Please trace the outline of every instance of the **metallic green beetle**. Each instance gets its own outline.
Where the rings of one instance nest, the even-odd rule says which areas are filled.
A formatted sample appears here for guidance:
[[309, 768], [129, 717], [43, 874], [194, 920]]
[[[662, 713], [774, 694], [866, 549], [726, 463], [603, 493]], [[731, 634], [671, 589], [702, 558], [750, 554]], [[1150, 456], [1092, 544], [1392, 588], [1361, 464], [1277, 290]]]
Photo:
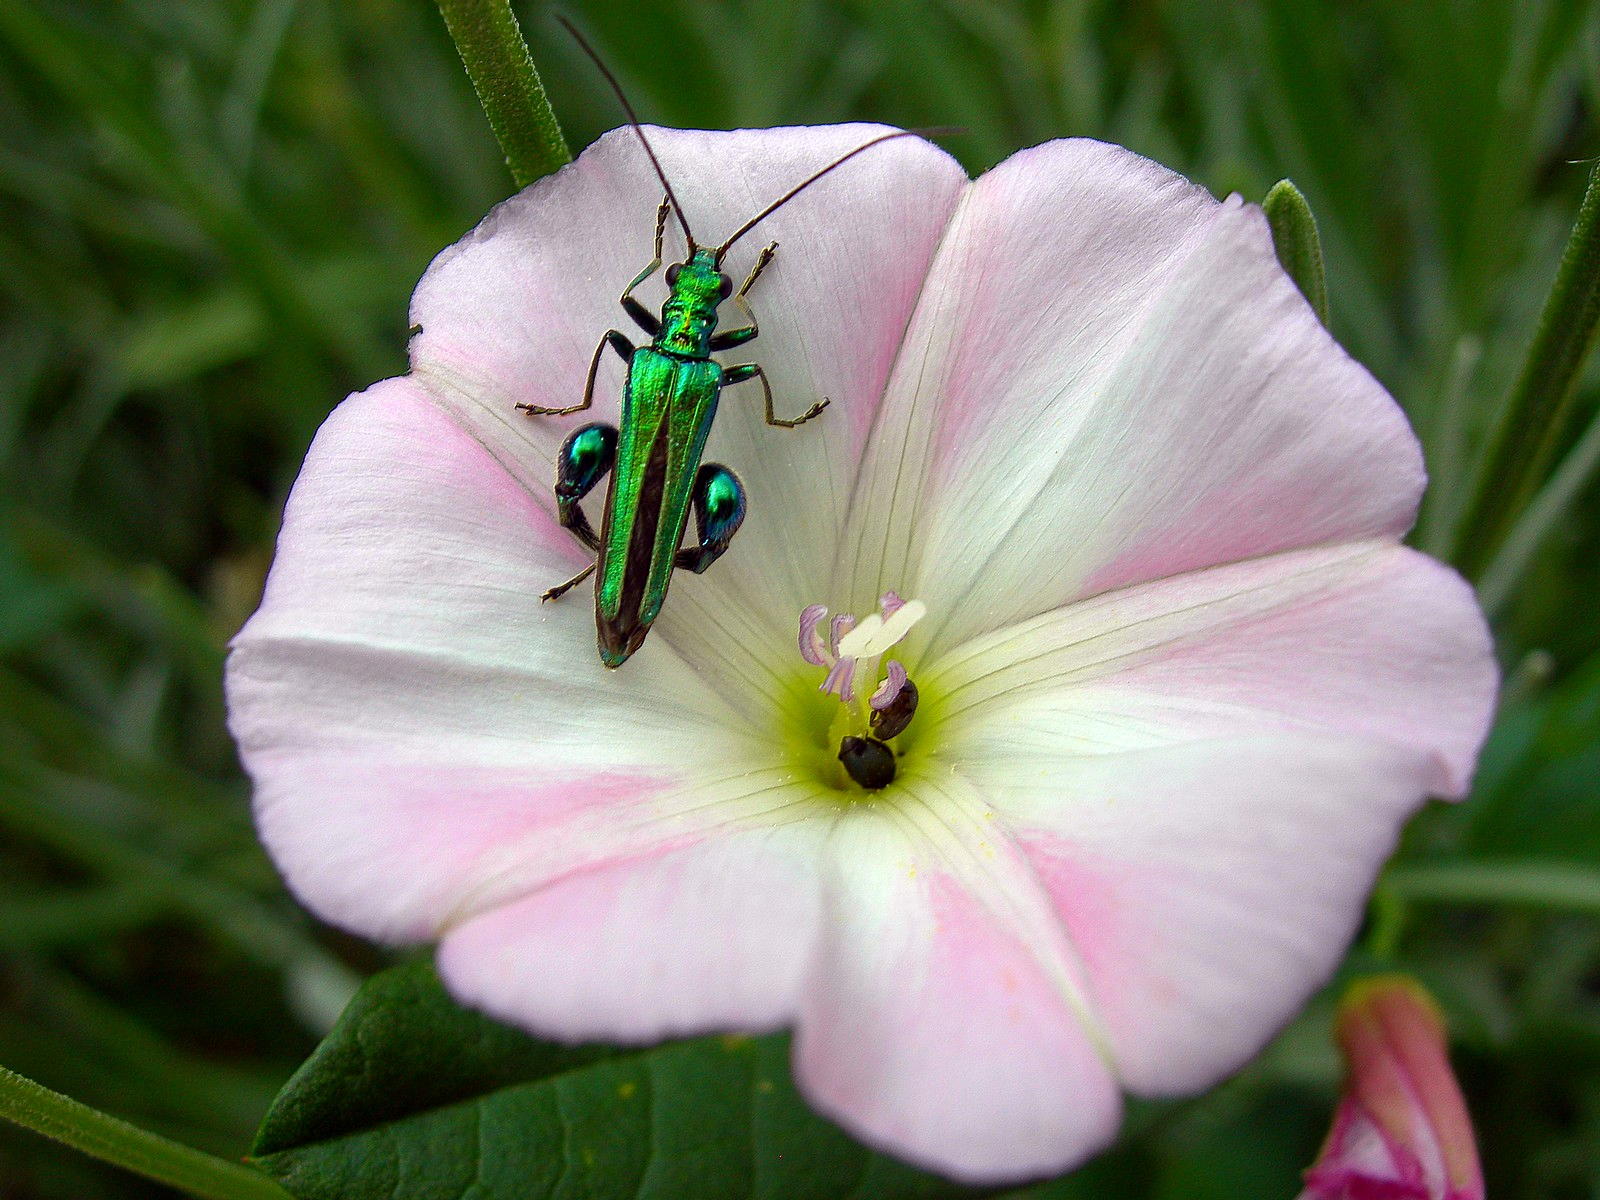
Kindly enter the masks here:
[[[642, 645], [665, 600], [673, 571], [681, 567], [701, 574], [726, 551], [746, 512], [746, 491], [733, 471], [701, 460], [724, 386], [758, 378], [762, 384], [767, 424], [791, 429], [818, 415], [829, 403], [822, 398], [793, 420], [775, 416], [770, 384], [758, 363], [724, 367], [710, 355], [756, 339], [759, 325], [745, 297], [773, 257], [777, 243], [764, 247], [737, 293], [720, 265], [729, 248], [767, 216], [825, 174], [870, 147], [914, 131], [898, 131], [874, 138], [825, 166], [750, 219], [717, 248], [699, 246], [632, 109], [608, 70], [579, 37], [618, 95], [666, 192], [657, 212], [653, 259], [622, 292], [619, 305], [653, 339], [648, 347], [635, 347], [619, 330], [607, 330], [595, 348], [581, 402], [562, 409], [518, 404], [528, 414], [558, 417], [590, 408], [600, 361], [608, 345], [628, 364], [619, 428], [600, 423], [583, 426], [567, 437], [558, 453], [556, 491], [559, 519], [597, 559], [577, 575], [544, 593], [543, 600], [553, 600], [595, 573], [595, 611], [600, 659], [609, 668], [619, 667]], [[631, 293], [662, 266], [664, 232], [669, 213], [675, 213], [689, 246], [686, 260], [666, 268], [669, 296], [657, 318]], [[579, 504], [609, 470], [612, 475], [598, 535]], [[732, 294], [748, 324], [717, 333], [719, 305]], [[691, 506], [696, 516], [697, 545], [680, 549]]]

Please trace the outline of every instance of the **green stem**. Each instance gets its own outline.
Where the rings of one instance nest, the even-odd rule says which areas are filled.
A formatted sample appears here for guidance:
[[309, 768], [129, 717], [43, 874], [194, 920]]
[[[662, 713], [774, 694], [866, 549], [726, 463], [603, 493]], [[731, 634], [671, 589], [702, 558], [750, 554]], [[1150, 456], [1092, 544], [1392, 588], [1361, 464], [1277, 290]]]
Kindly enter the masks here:
[[1374, 892], [1370, 913], [1369, 928], [1365, 941], [1366, 951], [1381, 960], [1392, 961], [1397, 957], [1410, 915], [1410, 906], [1405, 898], [1391, 887], [1380, 887]]
[[1506, 860], [1411, 865], [1395, 867], [1385, 875], [1381, 887], [1406, 901], [1527, 907], [1600, 915], [1600, 873], [1590, 867], [1530, 861]]
[[239, 1163], [233, 1163], [156, 1135], [53, 1091], [0, 1066], [0, 1115], [26, 1128], [132, 1172], [208, 1200], [288, 1200], [288, 1193], [260, 1172]]
[[572, 160], [571, 155], [508, 0], [437, 0], [438, 6], [497, 140], [500, 144], [517, 187], [524, 187]]
[[1480, 576], [1546, 476], [1568, 433], [1581, 369], [1600, 325], [1600, 167], [1596, 167], [1590, 178], [1580, 210], [1524, 366], [1501, 417], [1478, 479], [1475, 497], [1457, 531], [1455, 564], [1472, 579]]

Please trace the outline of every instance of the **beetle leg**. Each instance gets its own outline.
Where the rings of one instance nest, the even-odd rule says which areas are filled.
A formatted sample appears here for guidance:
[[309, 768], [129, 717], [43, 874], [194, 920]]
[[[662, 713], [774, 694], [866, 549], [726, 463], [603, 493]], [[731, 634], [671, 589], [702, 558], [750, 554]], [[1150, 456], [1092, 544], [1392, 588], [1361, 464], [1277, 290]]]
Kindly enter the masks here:
[[558, 599], [571, 589], [585, 580], [595, 571], [597, 563], [591, 562], [575, 575], [562, 583], [547, 590], [541, 595], [541, 601], [546, 602]]
[[774, 413], [771, 387], [763, 368], [758, 364], [739, 364], [725, 369], [723, 380], [725, 385], [742, 382], [752, 378], [759, 378], [763, 388], [765, 403], [765, 418], [768, 425], [789, 428], [797, 427], [821, 413], [831, 402], [827, 397], [815, 403], [798, 417], [793, 419], [777, 418]]
[[671, 201], [665, 196], [658, 207], [654, 243], [654, 258], [627, 286], [619, 299], [619, 303], [628, 314], [650, 337], [654, 338], [660, 331], [660, 319], [632, 296], [632, 291], [662, 266], [664, 234], [667, 218], [671, 210]]
[[675, 567], [702, 573], [725, 552], [746, 514], [746, 494], [742, 484], [733, 472], [721, 464], [707, 463], [701, 466], [696, 477], [692, 494], [692, 502], [696, 521], [698, 544], [692, 548], [679, 549], [675, 558]]
[[613, 329], [606, 332], [597, 344], [589, 367], [582, 401], [576, 405], [555, 408], [519, 403], [515, 407], [532, 415], [567, 415], [588, 409], [592, 405], [594, 387], [600, 361], [604, 351], [608, 345], [626, 362], [630, 362], [636, 347], [621, 333]]
[[746, 298], [751, 287], [772, 259], [778, 246], [778, 242], [772, 242], [759, 253], [753, 267], [733, 299], [742, 311], [748, 323], [746, 326], [728, 330], [713, 336], [710, 345], [712, 350], [726, 350], [755, 339], [759, 334], [758, 321]]
[[[557, 498], [559, 523], [592, 552], [598, 552], [600, 541], [579, 503], [613, 467], [618, 434], [615, 426], [597, 422], [575, 430], [563, 443], [558, 453], [555, 492]], [[591, 563], [574, 577], [544, 593], [542, 600], [554, 600], [581, 582], [594, 570], [595, 564]]]

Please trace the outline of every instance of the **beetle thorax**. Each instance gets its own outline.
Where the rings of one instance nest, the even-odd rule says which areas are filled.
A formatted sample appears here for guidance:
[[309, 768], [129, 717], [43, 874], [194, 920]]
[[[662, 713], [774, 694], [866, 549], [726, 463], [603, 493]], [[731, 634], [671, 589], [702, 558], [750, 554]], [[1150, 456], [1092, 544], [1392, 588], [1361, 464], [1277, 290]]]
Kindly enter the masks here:
[[715, 262], [713, 251], [697, 248], [688, 260], [669, 269], [668, 276], [670, 294], [662, 309], [661, 329], [654, 343], [656, 349], [671, 353], [696, 357], [707, 357], [710, 352], [710, 339], [717, 326], [717, 309], [727, 293], [725, 278]]

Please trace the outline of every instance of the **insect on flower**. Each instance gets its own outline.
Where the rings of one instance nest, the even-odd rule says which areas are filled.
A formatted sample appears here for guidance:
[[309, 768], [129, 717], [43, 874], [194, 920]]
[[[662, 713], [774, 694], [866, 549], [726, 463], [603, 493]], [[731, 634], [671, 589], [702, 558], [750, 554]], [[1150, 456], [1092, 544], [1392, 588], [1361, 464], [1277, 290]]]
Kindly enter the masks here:
[[[658, 206], [652, 260], [624, 289], [617, 303], [652, 340], [649, 346], [637, 347], [619, 330], [607, 329], [593, 351], [582, 401], [569, 407], [516, 406], [532, 416], [564, 416], [590, 409], [600, 362], [608, 346], [628, 365], [620, 427], [596, 422], [573, 431], [559, 449], [555, 490], [559, 519], [596, 558], [573, 577], [543, 593], [542, 600], [555, 600], [594, 573], [598, 649], [605, 666], [616, 669], [640, 647], [660, 612], [675, 569], [704, 573], [728, 548], [746, 513], [746, 492], [737, 475], [724, 464], [701, 462], [723, 387], [756, 379], [763, 385], [766, 425], [792, 429], [819, 415], [830, 401], [824, 397], [791, 420], [775, 415], [771, 385], [759, 363], [723, 367], [710, 355], [746, 344], [759, 336], [759, 325], [746, 297], [777, 251], [776, 241], [764, 247], [736, 293], [721, 264], [733, 244], [806, 188], [859, 153], [912, 131], [896, 131], [871, 139], [811, 174], [738, 228], [717, 247], [700, 246], [621, 86], [593, 49], [566, 18], [558, 17], [601, 71], [619, 99], [666, 194]], [[686, 260], [667, 267], [665, 278], [671, 292], [658, 318], [632, 294], [661, 267], [668, 214], [675, 215], [687, 242]], [[579, 504], [609, 471], [611, 478], [598, 534]], [[747, 324], [717, 333], [719, 306], [732, 296]], [[691, 505], [696, 517], [697, 545], [681, 549]]]
[[[1337, 966], [1400, 827], [1426, 796], [1463, 794], [1494, 706], [1496, 660], [1469, 585], [1403, 544], [1424, 480], [1419, 446], [1394, 399], [1334, 341], [1277, 261], [1265, 215], [1120, 148], [1076, 138], [1023, 150], [975, 180], [932, 143], [904, 137], [854, 161], [772, 217], [772, 235], [808, 249], [762, 279], [762, 360], [776, 394], [836, 400], [801, 436], [774, 435], [754, 404], [725, 406], [705, 448], [761, 482], [733, 555], [673, 595], [626, 674], [574, 670], [594, 631], [581, 606], [528, 601], [591, 557], [562, 525], [548, 483], [566, 428], [515, 410], [578, 398], [594, 333], [608, 322], [652, 170], [633, 131], [621, 128], [495, 210], [433, 262], [413, 297], [410, 371], [347, 399], [320, 430], [290, 501], [262, 607], [232, 645], [227, 696], [263, 839], [297, 895], [327, 921], [388, 943], [437, 942], [440, 975], [457, 999], [548, 1038], [636, 1043], [701, 1034], [792, 1029], [793, 1080], [806, 1100], [860, 1141], [951, 1177], [989, 1187], [1068, 1169], [1115, 1137], [1127, 1095], [1162, 1098], [1207, 1089], [1258, 1051]], [[693, 222], [733, 230], [770, 199], [885, 129], [852, 125], [736, 131], [646, 130]], [[600, 386], [591, 416], [621, 425], [612, 389]], [[739, 279], [758, 255], [742, 242], [727, 259]]]

